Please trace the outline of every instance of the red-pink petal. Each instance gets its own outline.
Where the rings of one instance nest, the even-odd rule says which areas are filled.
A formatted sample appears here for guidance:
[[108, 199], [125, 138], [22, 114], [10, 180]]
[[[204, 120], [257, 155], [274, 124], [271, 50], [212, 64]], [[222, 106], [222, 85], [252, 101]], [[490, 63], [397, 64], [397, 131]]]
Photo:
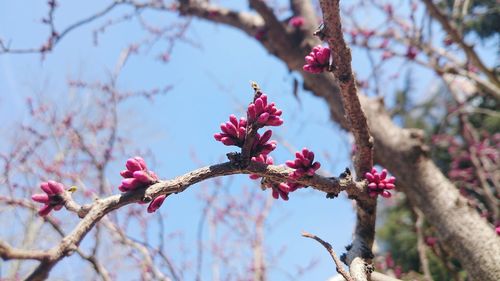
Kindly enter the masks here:
[[131, 158], [127, 160], [126, 165], [127, 169], [132, 172], [142, 170], [141, 164], [136, 159], [132, 158]]
[[45, 182], [41, 183], [40, 187], [43, 191], [49, 195], [53, 195], [54, 194], [52, 190], [49, 186], [48, 182]]
[[133, 176], [133, 172], [128, 170], [122, 170], [120, 173], [120, 175], [124, 178], [132, 178]]
[[138, 156], [134, 157], [134, 158], [140, 165], [142, 169], [143, 170], [147, 170], [147, 166], [143, 158]]
[[50, 205], [46, 205], [42, 207], [38, 212], [39, 215], [43, 217], [48, 215], [53, 208], [54, 207], [48, 206]]
[[159, 209], [163, 203], [166, 197], [166, 195], [161, 195], [157, 197], [156, 197], [150, 204], [147, 209], [148, 214], [149, 213], [152, 213]]
[[48, 181], [48, 185], [51, 190], [53, 193], [54, 194], [60, 194], [64, 192], [64, 185], [61, 183], [53, 181]]
[[31, 196], [32, 200], [41, 203], [48, 204], [49, 202], [49, 198], [48, 194], [44, 193], [40, 194], [35, 194]]
[[153, 180], [151, 176], [145, 171], [136, 171], [133, 173], [133, 177], [141, 182], [145, 183], [147, 184], [152, 182]]

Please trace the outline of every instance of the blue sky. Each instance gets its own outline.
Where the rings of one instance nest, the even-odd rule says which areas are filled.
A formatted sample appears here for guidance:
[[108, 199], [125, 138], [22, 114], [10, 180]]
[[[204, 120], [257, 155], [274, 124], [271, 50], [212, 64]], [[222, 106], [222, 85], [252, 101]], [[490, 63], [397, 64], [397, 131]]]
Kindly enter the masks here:
[[[200, 46], [196, 47], [180, 42], [175, 45], [170, 62], [163, 64], [154, 58], [165, 48], [165, 44], [159, 43], [146, 52], [131, 57], [118, 80], [118, 88], [125, 90], [137, 90], [172, 85], [173, 89], [165, 95], [155, 98], [154, 103], [137, 98], [120, 106], [120, 126], [133, 142], [126, 152], [132, 156], [138, 148], [152, 151], [157, 162], [154, 169], [161, 178], [172, 178], [200, 166], [189, 156], [194, 153], [204, 166], [224, 160], [225, 153], [235, 150], [215, 141], [212, 134], [218, 132], [220, 123], [227, 121], [229, 114], [241, 115], [252, 94], [248, 81], [255, 80], [284, 113], [285, 125], [272, 131], [294, 149], [307, 147], [315, 151], [325, 173], [337, 175], [350, 164], [348, 152], [350, 147], [345, 134], [330, 122], [326, 106], [322, 101], [301, 90], [299, 103], [292, 95], [292, 80], [299, 75], [289, 72], [281, 62], [269, 54], [253, 39], [231, 28], [194, 20], [187, 35]], [[4, 125], [0, 130], [3, 136], [28, 118], [24, 105], [26, 97], [35, 95], [42, 90], [47, 97], [61, 102], [53, 105], [61, 107], [79, 96], [69, 97], [67, 78], [78, 78], [88, 81], [105, 80], [113, 69], [121, 50], [129, 44], [142, 38], [144, 33], [135, 20], [113, 26], [101, 36], [97, 46], [93, 44], [92, 31], [111, 18], [116, 18], [130, 10], [121, 7], [103, 19], [77, 29], [62, 40], [42, 62], [39, 55], [0, 55], [0, 117]], [[281, 221], [267, 237], [266, 244], [275, 252], [285, 244], [287, 250], [279, 259], [280, 268], [293, 268], [316, 257], [321, 261], [307, 276], [307, 280], [325, 280], [336, 272], [327, 253], [314, 242], [300, 237], [301, 230], [309, 231], [332, 243], [339, 254], [349, 242], [355, 218], [349, 201], [342, 196], [334, 200], [326, 200], [323, 194], [306, 189], [292, 194], [289, 202], [275, 201], [269, 222]], [[47, 9], [44, 1], [0, 1], [0, 36], [14, 47], [39, 46], [46, 39], [47, 29], [39, 23]], [[168, 231], [183, 231], [187, 245], [195, 245], [196, 225], [203, 209], [197, 197], [201, 185], [195, 185], [186, 192], [168, 198], [161, 211], [165, 216], [164, 224]], [[105, 6], [102, 1], [63, 2], [56, 14], [56, 26], [61, 28]], [[244, 186], [259, 189], [258, 185], [244, 176], [235, 176], [231, 183], [230, 191], [237, 195]], [[64, 276], [76, 279], [71, 269], [78, 259], [72, 258], [60, 263], [54, 272], [54, 276]], [[354, 50], [354, 67], [360, 76], [365, 75], [369, 66], [363, 55]], [[146, 12], [146, 17], [155, 23], [177, 21], [176, 16]], [[279, 164], [294, 157], [282, 144], [272, 155]], [[118, 160], [108, 171], [111, 179], [119, 183], [118, 172], [126, 158]], [[278, 270], [273, 270], [269, 280], [289, 280]], [[416, 71], [415, 78], [430, 82], [428, 72]], [[0, 143], [0, 149], [8, 149], [10, 143], [4, 140]], [[423, 82], [417, 88], [417, 92], [428, 88]], [[207, 281], [210, 276], [206, 270]]]

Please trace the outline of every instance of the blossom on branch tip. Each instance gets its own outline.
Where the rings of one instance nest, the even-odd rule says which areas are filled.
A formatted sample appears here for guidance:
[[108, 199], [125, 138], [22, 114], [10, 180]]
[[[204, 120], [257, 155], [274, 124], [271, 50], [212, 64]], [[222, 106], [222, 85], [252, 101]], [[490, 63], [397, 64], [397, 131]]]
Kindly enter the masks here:
[[120, 191], [125, 192], [144, 187], [148, 186], [158, 181], [157, 175], [153, 172], [148, 170], [145, 161], [140, 157], [135, 157], [133, 158], [129, 158], [126, 163], [126, 167], [127, 169], [120, 172], [120, 175], [124, 178], [119, 188]]
[[224, 145], [229, 146], [234, 145], [240, 147], [242, 147], [244, 143], [246, 132], [246, 123], [247, 125], [246, 119], [242, 117], [239, 121], [236, 116], [230, 114], [230, 121], [222, 124], [220, 127], [223, 133], [218, 133], [214, 134], [214, 137], [217, 141], [221, 141]]
[[262, 94], [257, 98], [256, 98], [254, 102], [249, 105], [247, 110], [248, 120], [251, 123], [255, 122], [262, 126], [279, 126], [283, 124], [283, 120], [278, 116], [281, 116], [282, 112], [281, 110], [277, 109], [274, 103], [268, 103], [266, 94]]
[[372, 168], [371, 172], [365, 173], [365, 179], [369, 182], [368, 187], [369, 196], [374, 197], [380, 194], [381, 195], [386, 198], [391, 197], [391, 192], [387, 191], [395, 188], [394, 182], [396, 181], [394, 177], [387, 178], [387, 170], [383, 169], [381, 173], [378, 173], [376, 169]]
[[296, 17], [292, 17], [289, 21], [289, 24], [294, 27], [297, 28], [299, 28], [304, 25], [305, 21], [304, 17], [300, 16], [294, 16]]
[[321, 166], [319, 162], [314, 162], [314, 153], [306, 148], [303, 148], [303, 150], [299, 152], [296, 152], [296, 159], [293, 161], [286, 161], [286, 165], [291, 168], [296, 170], [289, 175], [289, 179], [296, 180], [301, 177], [306, 175], [311, 176], [315, 174], [316, 170], [318, 170]]
[[50, 181], [41, 183], [40, 187], [45, 193], [36, 194], [32, 195], [32, 200], [44, 204], [44, 206], [39, 210], [38, 214], [41, 216], [47, 216], [53, 209], [57, 211], [61, 209], [64, 203], [63, 199], [60, 195], [64, 192], [64, 185], [61, 183], [53, 181]]
[[329, 61], [330, 59], [330, 48], [319, 45], [314, 47], [310, 53], [305, 57], [306, 63], [303, 67], [304, 71], [316, 74], [328, 70], [330, 65]]

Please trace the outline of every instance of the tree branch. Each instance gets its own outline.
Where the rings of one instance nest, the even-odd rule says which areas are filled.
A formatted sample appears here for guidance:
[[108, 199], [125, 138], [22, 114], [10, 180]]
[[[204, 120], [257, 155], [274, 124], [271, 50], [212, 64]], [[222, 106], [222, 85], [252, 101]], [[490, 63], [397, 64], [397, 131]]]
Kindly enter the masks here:
[[253, 36], [258, 29], [264, 26], [264, 21], [260, 15], [252, 13], [236, 11], [221, 7], [209, 4], [205, 2], [185, 1], [179, 0], [179, 10], [182, 15], [199, 17], [217, 23], [222, 23], [234, 27], [243, 31], [251, 36]]
[[[59, 244], [47, 251], [43, 252], [45, 257], [34, 271], [27, 278], [27, 280], [43, 280], [47, 278], [49, 273], [54, 266], [66, 256], [70, 255], [76, 250], [83, 239], [95, 225], [99, 221], [108, 213], [129, 204], [135, 203], [139, 201], [148, 202], [160, 195], [165, 194], [179, 193], [185, 190], [190, 186], [201, 181], [215, 177], [236, 174], [257, 174], [278, 181], [286, 181], [292, 169], [280, 166], [266, 165], [261, 163], [251, 162], [244, 170], [239, 163], [229, 162], [224, 163], [198, 169], [178, 177], [171, 180], [163, 181], [152, 185], [146, 189], [135, 190], [132, 192], [109, 196], [109, 197], [95, 200], [91, 205], [84, 205], [76, 212], [83, 218], [73, 230], [72, 232], [65, 236]], [[356, 197], [364, 190], [365, 182], [354, 182], [350, 176], [339, 178], [328, 178], [317, 175], [311, 177], [307, 177], [297, 180], [297, 183], [306, 186], [310, 186], [318, 190], [337, 195], [342, 191], [347, 191], [350, 196]]]
[[416, 216], [415, 228], [417, 237], [417, 251], [418, 253], [422, 271], [423, 271], [424, 275], [426, 281], [433, 281], [429, 266], [429, 262], [426, 251], [426, 246], [424, 240], [423, 226], [424, 222], [424, 215], [421, 210], [413, 206], [413, 210]]
[[29, 259], [37, 260], [41, 261], [47, 258], [48, 256], [46, 252], [45, 251], [33, 250], [29, 250], [17, 249], [12, 247], [8, 244], [5, 242], [0, 240], [0, 256], [3, 260], [20, 259], [24, 260]]
[[83, 19], [75, 22], [64, 29], [60, 32], [57, 31], [54, 25], [53, 18], [53, 14], [55, 10], [55, 5], [50, 7], [48, 20], [47, 24], [49, 24], [51, 31], [51, 33], [47, 41], [47, 43], [40, 48], [28, 48], [12, 49], [8, 46], [6, 46], [0, 39], [0, 54], [5, 53], [17, 54], [38, 53], [44, 53], [53, 50], [54, 46], [64, 37], [70, 32], [77, 28], [93, 21], [107, 14], [111, 11], [117, 6], [122, 3], [119, 1], [114, 1], [101, 11]]
[[373, 166], [373, 142], [365, 115], [361, 107], [356, 86], [356, 81], [352, 71], [351, 60], [352, 62], [351, 51], [344, 39], [342, 29], [339, 0], [331, 1], [324, 0], [320, 2], [323, 13], [324, 27], [324, 33], [331, 49], [333, 72], [337, 81], [340, 86], [343, 105], [345, 110], [351, 131], [355, 139], [356, 145], [355, 167], [358, 178], [363, 177], [364, 173], [369, 172]]
[[459, 32], [439, 9], [433, 2], [432, 0], [423, 0], [430, 14], [437, 20], [452, 39], [454, 41], [463, 49], [468, 59], [484, 73], [492, 83], [496, 85], [497, 88], [500, 87], [500, 81], [493, 71], [488, 68], [482, 61], [477, 54], [473, 48], [473, 47], [465, 43], [462, 36]]
[[326, 242], [317, 236], [303, 231], [302, 236], [305, 237], [310, 238], [315, 240], [321, 244], [329, 253], [332, 258], [333, 259], [337, 269], [337, 272], [343, 276], [345, 280], [350, 281], [354, 281], [354, 280], [349, 274], [349, 273], [344, 270], [342, 262], [340, 260], [335, 253], [332, 246], [327, 242]]
[[[323, 13], [324, 25], [324, 30], [321, 30], [329, 44], [331, 51], [333, 70], [337, 82], [340, 86], [340, 92], [348, 123], [355, 140], [356, 147], [354, 164], [356, 169], [357, 178], [363, 177], [364, 173], [369, 172], [373, 166], [373, 139], [370, 134], [366, 117], [362, 109], [358, 96], [355, 79], [353, 73], [351, 63], [351, 51], [347, 45], [343, 37], [340, 11], [339, 0], [331, 1], [322, 0], [320, 3]], [[376, 206], [376, 198], [371, 198], [366, 196], [362, 199], [358, 197], [356, 209], [357, 218], [353, 243], [346, 256], [346, 261], [349, 266], [352, 277], [356, 280], [367, 280], [367, 276], [372, 270], [370, 264], [373, 257], [371, 250], [373, 244], [375, 232]]]

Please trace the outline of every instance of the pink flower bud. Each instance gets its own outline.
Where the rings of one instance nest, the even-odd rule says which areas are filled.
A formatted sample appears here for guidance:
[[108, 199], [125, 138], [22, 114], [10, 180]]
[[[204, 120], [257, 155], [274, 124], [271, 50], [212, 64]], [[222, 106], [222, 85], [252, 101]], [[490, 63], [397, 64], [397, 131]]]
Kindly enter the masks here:
[[247, 115], [249, 119], [249, 122], [255, 122], [261, 126], [280, 126], [284, 121], [280, 118], [282, 111], [277, 109], [274, 103], [268, 103], [267, 99], [267, 95], [262, 94], [256, 98], [254, 102], [249, 105], [247, 109]]
[[147, 166], [143, 158], [136, 156], [136, 157], [127, 159], [126, 166], [127, 170], [120, 171], [120, 175], [124, 178], [121, 184], [118, 188], [121, 192], [125, 192], [133, 190], [141, 187], [145, 187], [159, 180], [157, 176], [154, 172], [147, 170]]
[[120, 175], [124, 178], [132, 178], [133, 176], [133, 172], [129, 170], [124, 170], [120, 172]]
[[323, 47], [319, 45], [314, 47], [309, 55], [305, 57], [306, 63], [303, 67], [304, 71], [317, 74], [322, 72], [328, 70], [329, 66], [330, 53], [330, 49], [327, 47]]
[[[252, 161], [261, 163], [271, 165], [275, 162], [274, 161], [272, 157], [265, 154], [260, 154], [259, 156], [250, 158]], [[260, 176], [255, 174], [251, 174], [249, 175], [250, 179], [256, 179], [260, 178]]]
[[152, 182], [155, 180], [145, 171], [136, 171], [133, 173], [133, 177], [139, 181], [147, 184]]
[[48, 204], [49, 202], [49, 195], [45, 193], [43, 194], [35, 194], [31, 196], [32, 200], [41, 203]]
[[312, 177], [321, 166], [319, 162], [314, 162], [314, 158], [315, 156], [313, 152], [305, 148], [303, 150], [295, 153], [296, 159], [293, 161], [286, 161], [286, 165], [291, 168], [296, 170], [290, 174], [289, 179], [296, 180], [303, 176], [307, 175]]
[[218, 133], [214, 134], [214, 138], [218, 141], [221, 141], [223, 144], [228, 146], [233, 145], [240, 147], [242, 147], [245, 139], [246, 131], [246, 119], [242, 118], [239, 121], [234, 115], [230, 115], [229, 122], [224, 123], [220, 126], [222, 133]]
[[300, 16], [294, 16], [296, 17], [292, 17], [289, 21], [289, 24], [294, 27], [296, 28], [300, 28], [305, 22], [305, 21], [304, 17]]
[[40, 216], [45, 216], [49, 214], [51, 210], [55, 209], [56, 210], [60, 210], [63, 206], [63, 198], [57, 195], [64, 193], [64, 185], [58, 182], [51, 181], [41, 183], [40, 188], [46, 193], [32, 195], [32, 200], [36, 202], [43, 203], [44, 205], [38, 212]]
[[153, 200], [148, 207], [147, 210], [148, 213], [152, 213], [159, 209], [163, 203], [166, 197], [166, 195], [161, 195], [153, 199]]
[[124, 189], [128, 190], [132, 190], [137, 188], [141, 186], [141, 182], [138, 180], [134, 178], [127, 178], [122, 180], [122, 185]]
[[139, 164], [142, 170], [147, 170], [147, 166], [143, 158], [138, 156], [134, 157], [134, 158]]
[[370, 197], [375, 197], [379, 194], [385, 198], [391, 197], [391, 192], [387, 191], [395, 188], [394, 182], [396, 181], [394, 177], [387, 178], [387, 170], [383, 169], [381, 173], [378, 173], [376, 169], [372, 168], [371, 172], [365, 174], [365, 178], [368, 182], [368, 191]]
[[143, 170], [143, 169], [140, 163], [135, 158], [131, 158], [127, 160], [126, 165], [127, 170], [131, 171], [131, 172]]
[[49, 195], [53, 195], [54, 193], [50, 187], [49, 188], [49, 184], [48, 182], [44, 182], [42, 183], [41, 183], [40, 187], [45, 193]]
[[64, 185], [60, 183], [53, 181], [48, 181], [48, 186], [54, 195], [55, 194], [60, 194], [64, 192]]
[[48, 205], [44, 205], [38, 212], [39, 215], [43, 217], [47, 216], [53, 208], [54, 207], [52, 207]]
[[121, 185], [117, 188], [122, 192], [126, 192], [129, 190], [124, 186], [122, 185], [124, 184], [119, 184]]
[[260, 134], [256, 134], [256, 139], [253, 145], [252, 154], [255, 155], [262, 154], [266, 155], [268, 154], [276, 148], [276, 141], [269, 141], [272, 135], [272, 131], [271, 130], [267, 130], [262, 136]]

